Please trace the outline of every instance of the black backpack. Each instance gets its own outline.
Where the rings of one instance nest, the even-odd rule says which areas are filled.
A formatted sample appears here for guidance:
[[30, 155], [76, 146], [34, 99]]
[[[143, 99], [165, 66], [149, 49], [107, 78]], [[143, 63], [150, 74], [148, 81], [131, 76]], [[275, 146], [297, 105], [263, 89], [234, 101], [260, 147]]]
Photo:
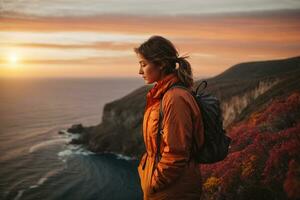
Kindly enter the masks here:
[[[197, 163], [201, 163], [205, 164], [214, 163], [223, 160], [228, 155], [229, 147], [230, 149], [231, 138], [226, 135], [226, 132], [223, 128], [223, 124], [222, 113], [220, 107], [220, 103], [218, 99], [210, 94], [207, 94], [203, 92], [207, 85], [207, 81], [203, 81], [197, 86], [196, 92], [192, 91], [191, 93], [195, 99], [200, 109], [202, 116], [204, 128], [204, 142], [203, 146], [199, 148], [196, 144], [193, 138], [192, 150], [191, 154], [194, 159]], [[162, 106], [162, 101], [160, 101], [160, 113], [158, 126], [157, 143], [156, 163], [161, 159], [160, 150], [160, 146], [161, 134], [163, 134], [161, 127], [161, 122], [163, 117]], [[175, 87], [179, 87], [185, 89], [187, 89], [182, 82], [177, 82], [170, 86], [168, 90]], [[203, 84], [205, 85], [201, 92], [198, 92], [199, 87]]]

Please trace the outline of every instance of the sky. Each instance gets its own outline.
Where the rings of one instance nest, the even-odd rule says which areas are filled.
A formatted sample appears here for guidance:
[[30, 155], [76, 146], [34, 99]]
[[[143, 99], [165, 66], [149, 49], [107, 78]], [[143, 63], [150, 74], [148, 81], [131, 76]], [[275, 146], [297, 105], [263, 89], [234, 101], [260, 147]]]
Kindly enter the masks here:
[[189, 55], [188, 61], [191, 63], [194, 77], [207, 77], [214, 76], [234, 65], [243, 62], [288, 58], [300, 55], [300, 0], [188, 0], [184, 1], [166, 0], [88, 0], [0, 0], [0, 78], [27, 77], [35, 77], [39, 78], [52, 77], [140, 77], [138, 61], [133, 49], [153, 35], [160, 35], [172, 41], [178, 50], [180, 55]]

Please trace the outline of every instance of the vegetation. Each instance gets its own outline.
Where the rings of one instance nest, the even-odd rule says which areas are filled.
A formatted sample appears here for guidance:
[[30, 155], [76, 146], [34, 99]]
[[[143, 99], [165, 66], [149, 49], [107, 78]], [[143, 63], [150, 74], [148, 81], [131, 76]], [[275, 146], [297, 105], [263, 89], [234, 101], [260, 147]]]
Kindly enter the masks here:
[[211, 165], [202, 165], [201, 169], [203, 177], [205, 199], [300, 199], [300, 135], [300, 92], [294, 92], [289, 95], [276, 98], [264, 109], [258, 112], [254, 112], [247, 120], [242, 121], [231, 127], [228, 131], [229, 135], [233, 138], [229, 156], [225, 160]]

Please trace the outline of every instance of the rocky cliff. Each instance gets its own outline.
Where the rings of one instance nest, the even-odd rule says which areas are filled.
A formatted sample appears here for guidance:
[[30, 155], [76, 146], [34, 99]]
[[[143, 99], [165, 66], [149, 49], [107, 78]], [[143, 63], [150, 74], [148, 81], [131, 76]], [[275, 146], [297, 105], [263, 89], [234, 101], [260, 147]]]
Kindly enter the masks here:
[[[286, 59], [267, 61], [241, 63], [233, 66], [217, 76], [207, 79], [208, 85], [206, 91], [213, 94], [220, 99], [223, 114], [225, 128], [238, 121], [247, 118], [251, 113], [267, 104], [273, 97], [283, 95], [295, 90], [300, 90], [300, 85], [298, 81], [300, 77], [300, 56]], [[139, 157], [145, 150], [142, 134], [142, 119], [146, 101], [146, 94], [153, 85], [146, 85], [134, 91], [120, 99], [116, 100], [105, 105], [103, 112], [102, 123], [93, 127], [87, 127], [82, 131], [82, 137], [72, 143], [82, 143], [86, 145], [89, 150], [96, 152], [112, 152], [124, 154], [128, 156]], [[202, 80], [195, 81], [194, 89], [195, 89]]]

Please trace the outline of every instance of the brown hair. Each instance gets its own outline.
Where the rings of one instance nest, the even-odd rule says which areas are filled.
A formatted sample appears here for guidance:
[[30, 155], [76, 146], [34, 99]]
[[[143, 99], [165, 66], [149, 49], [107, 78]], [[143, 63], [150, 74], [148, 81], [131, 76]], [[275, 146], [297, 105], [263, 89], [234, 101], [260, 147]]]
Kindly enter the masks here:
[[[140, 54], [147, 60], [152, 63], [158, 66], [163, 66], [162, 71], [164, 75], [166, 75], [176, 71], [180, 81], [189, 88], [193, 86], [193, 78], [192, 71], [190, 63], [185, 59], [190, 56], [182, 56], [178, 57], [179, 55], [177, 50], [171, 41], [161, 36], [154, 35], [144, 42], [138, 47], [134, 48], [135, 53]], [[180, 64], [179, 65], [178, 70], [176, 67], [176, 63]]]

